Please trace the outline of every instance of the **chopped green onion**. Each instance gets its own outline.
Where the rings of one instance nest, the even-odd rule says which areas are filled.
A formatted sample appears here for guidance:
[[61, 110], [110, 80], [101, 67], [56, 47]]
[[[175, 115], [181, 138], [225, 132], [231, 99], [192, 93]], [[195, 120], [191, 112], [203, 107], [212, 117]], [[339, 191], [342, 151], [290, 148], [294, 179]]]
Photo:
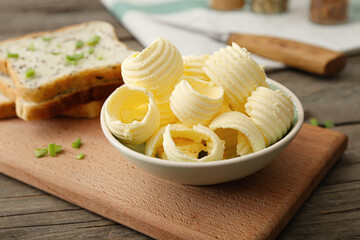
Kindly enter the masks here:
[[58, 48], [62, 48], [62, 45], [58, 44], [57, 47]]
[[82, 48], [84, 46], [84, 42], [81, 40], [80, 40], [76, 42], [76, 48]]
[[62, 146], [60, 145], [55, 145], [55, 149], [56, 153], [61, 153], [62, 151]]
[[19, 56], [19, 54], [17, 53], [7, 53], [7, 58], [18, 58]]
[[44, 148], [36, 148], [35, 151], [35, 157], [39, 158], [44, 156], [48, 153], [48, 149]]
[[66, 62], [71, 65], [77, 65], [77, 61], [74, 61], [66, 59]]
[[76, 157], [76, 159], [80, 159], [79, 160], [84, 158], [85, 156], [85, 154], [83, 153], [79, 153]]
[[56, 56], [57, 55], [61, 54], [61, 52], [51, 52], [51, 54]]
[[31, 51], [35, 51], [35, 47], [34, 44], [30, 44], [29, 48], [27, 48]]
[[66, 59], [70, 61], [77, 61], [83, 58], [84, 58], [84, 53], [80, 53], [78, 54], [70, 55], [66, 55]]
[[103, 56], [101, 55], [96, 58], [100, 61], [103, 60]]
[[76, 65], [78, 60], [82, 59], [83, 57], [84, 59], [84, 53], [80, 53], [78, 54], [70, 55], [66, 55], [66, 62], [73, 65]]
[[94, 35], [87, 43], [88, 45], [93, 46], [97, 45], [99, 42], [101, 38], [100, 36], [96, 35]]
[[79, 138], [77, 138], [76, 141], [72, 142], [72, 147], [75, 148], [79, 149], [82, 143], [81, 144], [81, 139]]
[[27, 68], [25, 75], [26, 78], [29, 78], [35, 75], [35, 70], [33, 68], [29, 67], [30, 68]]
[[318, 120], [315, 118], [311, 118], [310, 120], [310, 124], [314, 126], [319, 126]]
[[88, 52], [90, 54], [92, 54], [94, 51], [94, 47], [90, 46]]
[[51, 38], [49, 37], [42, 37], [42, 40], [48, 42], [52, 41], [51, 40]]
[[324, 124], [325, 128], [331, 128], [335, 127], [335, 125], [332, 121], [328, 120], [323, 122], [325, 123]]
[[56, 147], [54, 143], [52, 143], [48, 145], [48, 150], [51, 157], [56, 157]]

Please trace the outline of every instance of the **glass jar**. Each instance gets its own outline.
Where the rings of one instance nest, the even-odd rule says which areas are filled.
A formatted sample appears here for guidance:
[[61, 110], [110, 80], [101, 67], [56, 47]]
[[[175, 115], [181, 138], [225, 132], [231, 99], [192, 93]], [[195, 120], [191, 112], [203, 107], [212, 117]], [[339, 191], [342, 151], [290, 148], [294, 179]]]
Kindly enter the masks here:
[[233, 10], [241, 8], [244, 6], [245, 0], [211, 0], [210, 3], [211, 8], [218, 10], [226, 11], [227, 10]]
[[316, 23], [323, 24], [336, 24], [345, 22], [347, 20], [348, 4], [348, 0], [313, 0], [311, 1], [310, 12], [310, 20]]

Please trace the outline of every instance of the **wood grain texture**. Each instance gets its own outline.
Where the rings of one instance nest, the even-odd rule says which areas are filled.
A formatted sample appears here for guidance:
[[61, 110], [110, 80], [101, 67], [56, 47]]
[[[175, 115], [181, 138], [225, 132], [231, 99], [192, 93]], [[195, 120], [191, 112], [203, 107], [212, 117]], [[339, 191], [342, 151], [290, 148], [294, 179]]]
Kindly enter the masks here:
[[[289, 148], [276, 160], [258, 173], [239, 181], [207, 187], [197, 187], [178, 184], [151, 176], [132, 166], [107, 142], [101, 132], [98, 120], [76, 120], [60, 118], [31, 122], [25, 122], [16, 119], [2, 121], [1, 135], [10, 137], [0, 141], [1, 145], [5, 150], [0, 153], [0, 171], [8, 175], [96, 213], [135, 229], [158, 239], [274, 239], [314, 188], [346, 148], [346, 136], [340, 133], [305, 125]], [[64, 147], [64, 152], [55, 158], [48, 157], [37, 159], [33, 156], [33, 148], [41, 147], [55, 140]], [[82, 138], [84, 144], [81, 151], [86, 153], [85, 160], [76, 160], [75, 157], [79, 150], [71, 148], [69, 144], [78, 137]], [[20, 138], [23, 132], [28, 134], [27, 138]], [[18, 145], [23, 146], [20, 151]]]
[[286, 39], [282, 39], [273, 37], [241, 34], [234, 34], [229, 35], [228, 43], [236, 42], [237, 44], [246, 48], [255, 54], [277, 61], [285, 63], [287, 65], [304, 71], [321, 75], [333, 75], [339, 73], [345, 66], [346, 62], [346, 58], [343, 53], [334, 51], [320, 47]]

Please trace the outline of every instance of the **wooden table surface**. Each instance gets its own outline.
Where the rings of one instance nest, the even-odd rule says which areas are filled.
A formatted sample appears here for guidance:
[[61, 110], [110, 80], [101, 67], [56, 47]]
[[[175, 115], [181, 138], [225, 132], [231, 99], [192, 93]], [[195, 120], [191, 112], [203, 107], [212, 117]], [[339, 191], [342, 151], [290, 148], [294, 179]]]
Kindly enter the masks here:
[[[319, 121], [332, 120], [337, 126], [333, 129], [349, 135], [349, 144], [348, 149], [338, 162], [318, 186], [295, 216], [281, 233], [277, 239], [360, 239], [360, 63], [360, 57], [350, 57], [346, 68], [340, 75], [329, 78], [319, 77], [291, 69], [285, 69], [274, 72], [268, 72], [268, 76], [290, 88], [300, 99], [304, 107], [307, 123], [311, 117], [316, 117]], [[150, 239], [147, 236], [45, 193], [8, 177], [0, 173], [0, 239]], [[0, 40], [36, 31], [48, 30], [63, 26], [91, 20], [104, 20], [113, 24], [116, 28], [119, 39], [135, 50], [140, 50], [144, 48], [133, 38], [131, 34], [108, 13], [97, 0], [46, 0], [0, 0]]]

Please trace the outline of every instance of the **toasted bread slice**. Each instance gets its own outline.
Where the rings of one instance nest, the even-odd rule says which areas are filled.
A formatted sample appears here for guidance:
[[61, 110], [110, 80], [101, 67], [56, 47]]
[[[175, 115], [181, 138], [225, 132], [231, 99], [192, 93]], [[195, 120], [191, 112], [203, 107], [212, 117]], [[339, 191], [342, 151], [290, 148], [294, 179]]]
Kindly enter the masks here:
[[10, 75], [15, 85], [17, 97], [26, 102], [41, 103], [56, 98], [66, 92], [75, 92], [84, 88], [93, 86], [105, 79], [121, 79], [121, 62], [133, 52], [117, 39], [113, 26], [109, 23], [98, 21], [94, 21], [62, 28], [52, 31], [36, 33], [0, 42], [0, 70]]
[[[77, 106], [81, 104], [87, 103], [94, 100], [103, 100], [109, 95], [118, 87], [123, 83], [119, 80], [113, 81], [106, 82], [102, 84], [90, 87], [84, 88], [75, 92], [71, 92], [63, 94], [50, 100], [39, 103], [29, 102], [24, 100], [19, 97], [16, 98], [16, 113], [19, 118], [26, 120], [34, 120], [48, 118], [56, 116], [61, 114], [68, 110]], [[70, 111], [70, 114], [75, 112]]]
[[11, 99], [1, 93], [0, 94], [0, 119], [14, 117], [16, 116], [15, 107], [15, 102]]

